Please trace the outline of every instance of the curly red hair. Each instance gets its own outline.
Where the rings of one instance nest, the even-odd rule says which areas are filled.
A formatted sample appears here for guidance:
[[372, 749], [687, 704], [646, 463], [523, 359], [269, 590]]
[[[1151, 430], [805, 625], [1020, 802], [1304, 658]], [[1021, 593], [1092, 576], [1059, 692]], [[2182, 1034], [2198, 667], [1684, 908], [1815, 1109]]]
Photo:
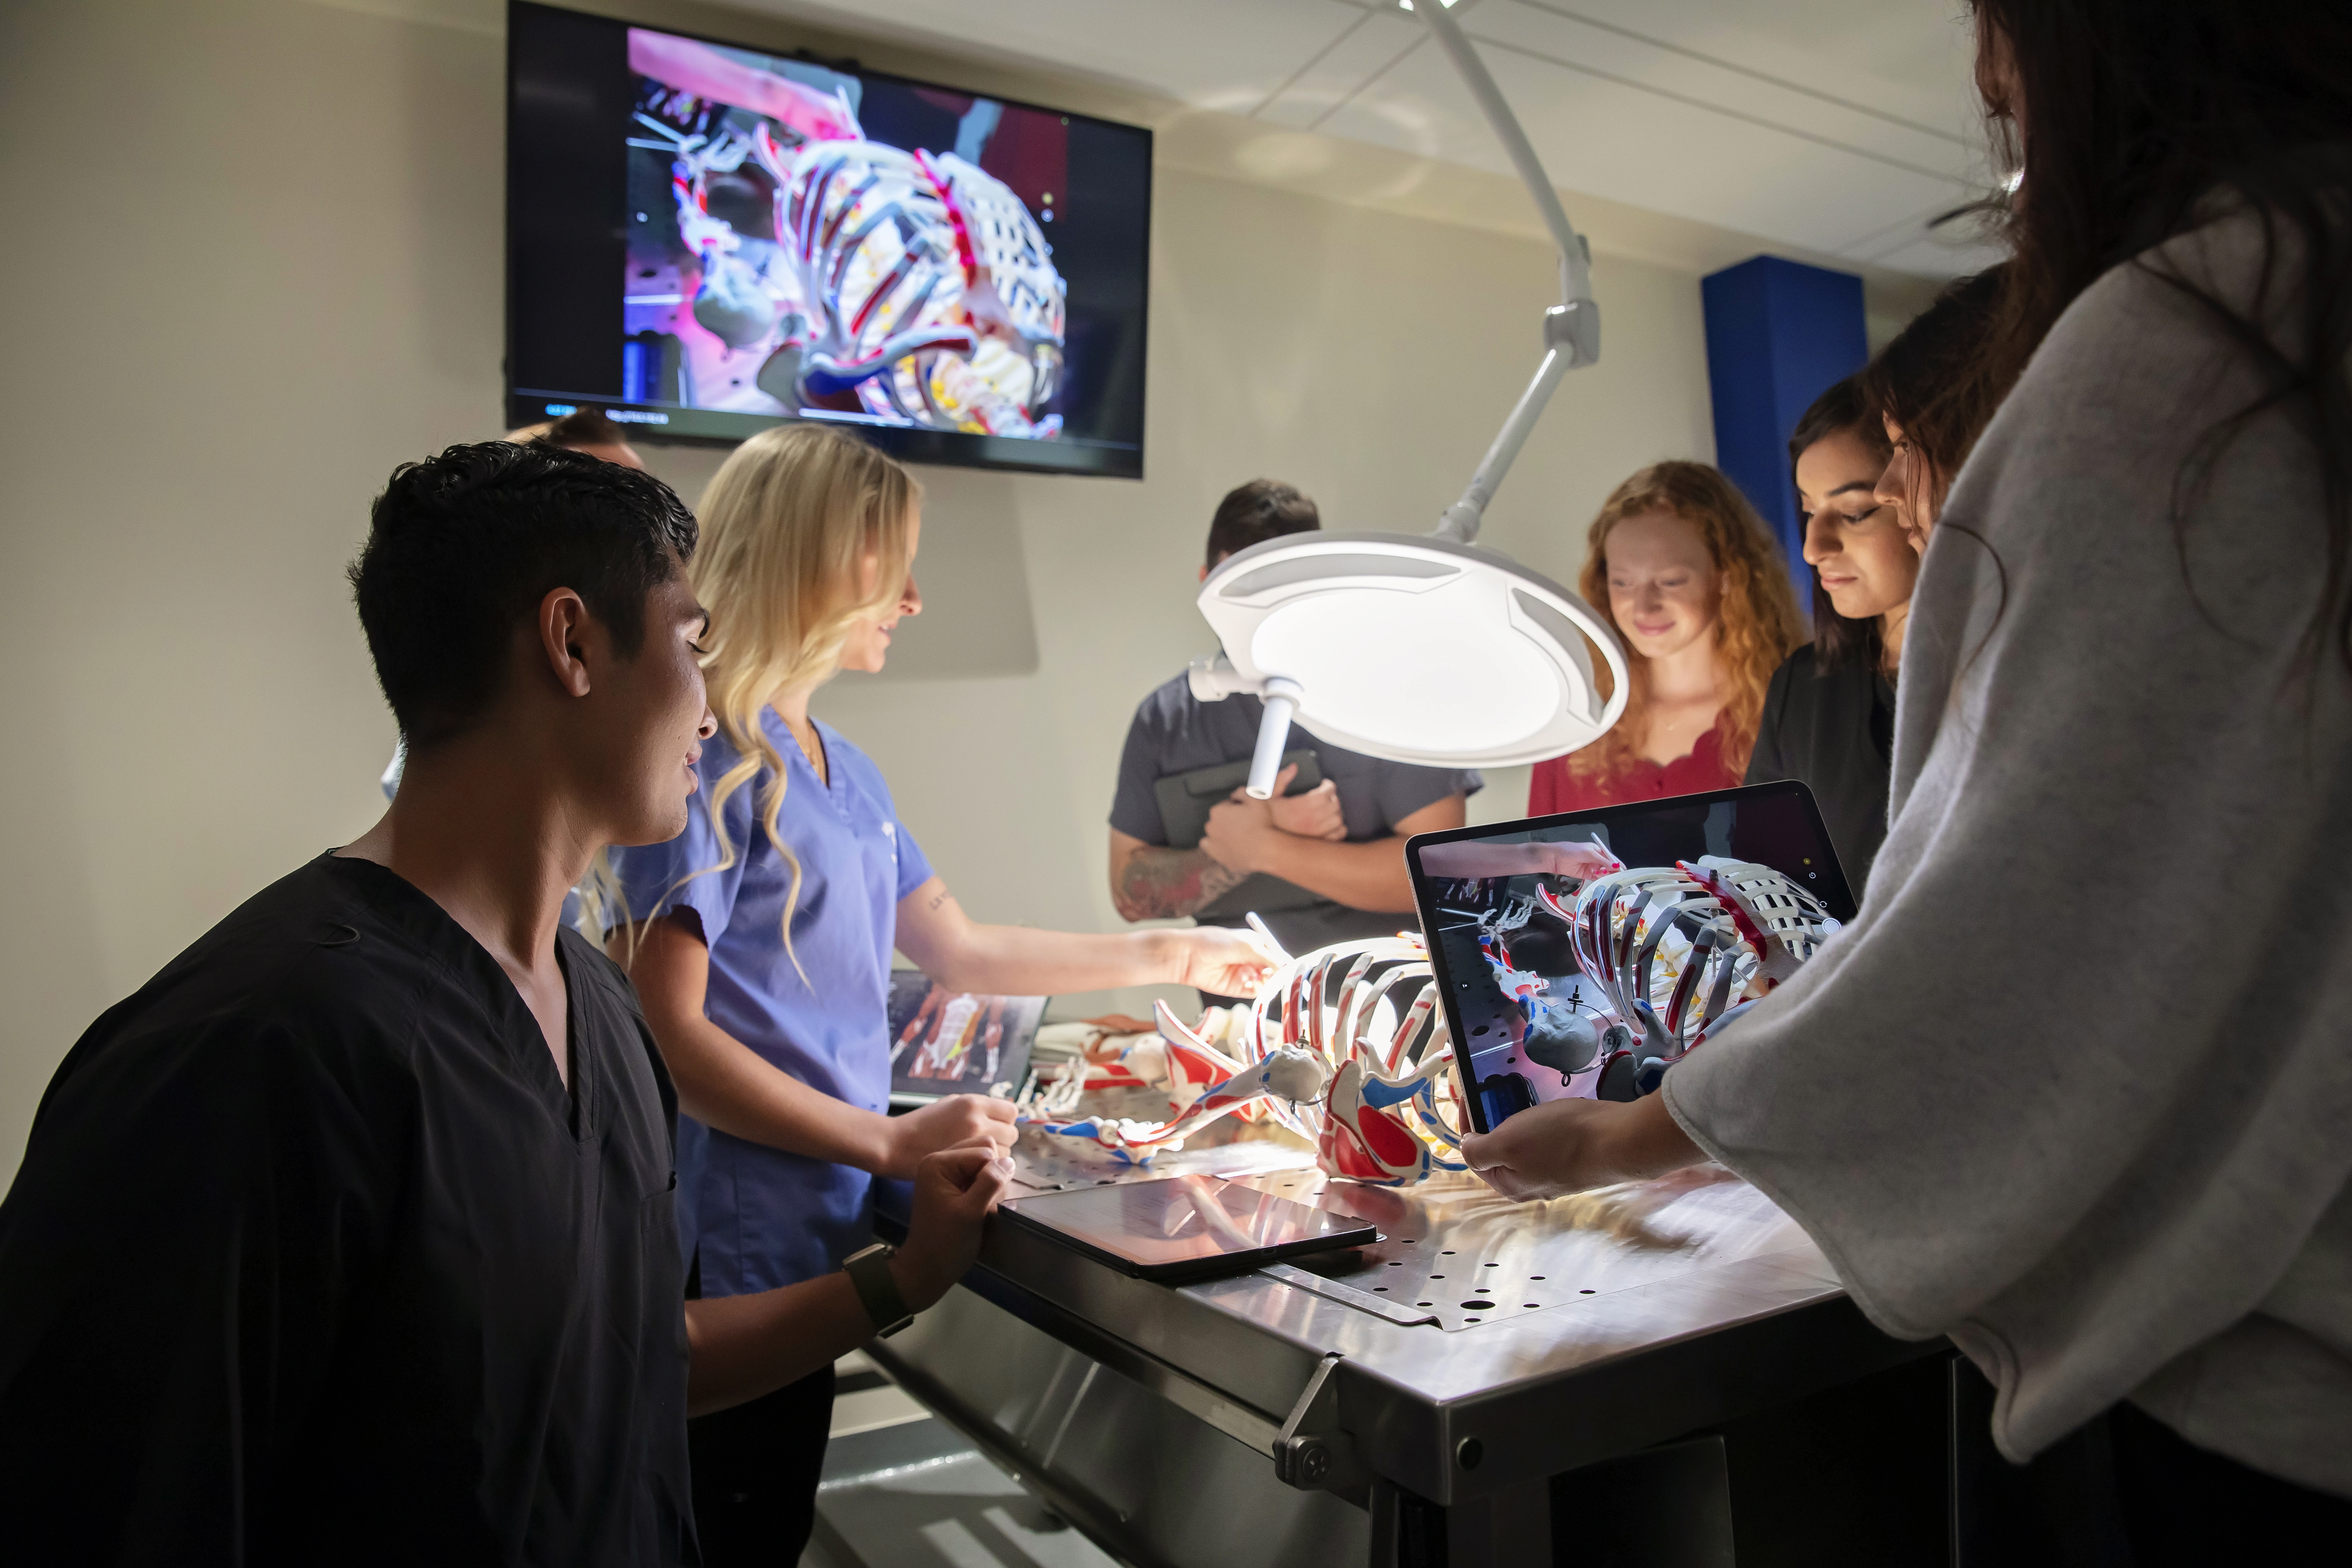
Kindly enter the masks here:
[[[1608, 498], [1588, 531], [1588, 555], [1578, 586], [1589, 604], [1615, 628], [1608, 591], [1607, 537], [1618, 523], [1635, 517], [1665, 510], [1695, 526], [1706, 544], [1718, 577], [1719, 600], [1714, 629], [1717, 653], [1732, 692], [1725, 706], [1731, 723], [1722, 756], [1728, 768], [1743, 773], [1754, 745], [1769, 679], [1793, 648], [1804, 640], [1789, 576], [1779, 549], [1753, 508], [1726, 476], [1711, 465], [1673, 459], [1646, 467], [1622, 483]], [[1607, 734], [1568, 759], [1571, 772], [1580, 776], [1605, 774], [1632, 761], [1647, 720], [1646, 659], [1628, 647], [1631, 688], [1624, 714]]]

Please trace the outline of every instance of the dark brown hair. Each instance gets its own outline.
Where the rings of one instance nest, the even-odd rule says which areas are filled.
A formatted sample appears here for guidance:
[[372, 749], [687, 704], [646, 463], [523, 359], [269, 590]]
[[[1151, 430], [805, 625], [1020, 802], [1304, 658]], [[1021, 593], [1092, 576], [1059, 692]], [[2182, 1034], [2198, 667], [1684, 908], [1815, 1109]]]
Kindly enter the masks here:
[[1320, 529], [1319, 512], [1315, 502], [1291, 485], [1261, 478], [1237, 487], [1223, 496], [1213, 515], [1206, 549], [1206, 563], [1212, 569], [1223, 557], [1276, 537]]
[[[1864, 393], [1859, 372], [1825, 390], [1801, 417], [1787, 444], [1793, 484], [1796, 465], [1806, 450], [1822, 441], [1849, 435], [1862, 442], [1884, 468], [1891, 450], [1878, 410]], [[1822, 583], [1818, 570], [1811, 570], [1811, 611], [1815, 668], [1818, 674], [1854, 666], [1874, 669], [1884, 652], [1879, 617], [1849, 618], [1839, 614]]]
[[[2007, 384], [2070, 302], [2107, 269], [2131, 260], [2199, 305], [2263, 373], [2269, 386], [2251, 404], [2207, 431], [2183, 462], [2173, 494], [2176, 542], [2221, 451], [2259, 414], [2284, 406], [2313, 444], [2321, 472], [2326, 540], [2321, 600], [2303, 635], [2307, 659], [2330, 645], [2352, 665], [2352, 394], [2346, 366], [2352, 351], [2352, 6], [2342, 0], [1977, 0], [1979, 79], [1999, 139], [2014, 156], [2022, 143], [2021, 182], [2004, 226], [2014, 256], [2003, 286], [2001, 330], [1983, 358], [1983, 374]], [[2243, 309], [2143, 253], [2206, 219], [2223, 193], [2260, 220], [2264, 259], [2250, 304]]]
[[2007, 262], [1945, 286], [1932, 304], [1904, 328], [1860, 374], [1861, 392], [1884, 438], [1883, 416], [1900, 426], [1905, 441], [1927, 465], [1927, 501], [1938, 512], [1948, 489], [2014, 381], [2014, 371], [1987, 351], [2000, 335]]
[[579, 449], [591, 447], [625, 445], [629, 437], [622, 426], [608, 417], [600, 408], [583, 408], [552, 421], [535, 439], [567, 449]]

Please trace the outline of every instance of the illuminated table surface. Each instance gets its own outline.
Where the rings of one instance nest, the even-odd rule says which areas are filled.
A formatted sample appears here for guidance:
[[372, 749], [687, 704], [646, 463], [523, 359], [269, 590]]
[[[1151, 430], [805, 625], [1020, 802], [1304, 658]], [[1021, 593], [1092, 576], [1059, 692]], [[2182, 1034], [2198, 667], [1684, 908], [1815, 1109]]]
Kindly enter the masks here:
[[1208, 1173], [1372, 1221], [1383, 1238], [1372, 1247], [1174, 1288], [1136, 1279], [1045, 1237], [996, 1225], [965, 1285], [875, 1353], [905, 1384], [1083, 1524], [1137, 1562], [1277, 1561], [1209, 1551], [1219, 1531], [1184, 1516], [1184, 1498], [1209, 1485], [1228, 1518], [1278, 1531], [1286, 1500], [1320, 1518], [1322, 1561], [1365, 1560], [1354, 1548], [1330, 1554], [1329, 1531], [1368, 1531], [1371, 1560], [1401, 1563], [1399, 1510], [1426, 1511], [1451, 1538], [1453, 1563], [1549, 1559], [1543, 1500], [1549, 1479], [1893, 1368], [1945, 1347], [1893, 1341], [1865, 1321], [1803, 1230], [1754, 1188], [1717, 1166], [1531, 1205], [1508, 1203], [1466, 1174], [1391, 1190], [1325, 1177], [1297, 1147], [1263, 1141], [1191, 1147], [1135, 1168], [1087, 1145], [1027, 1131], [1016, 1152], [1018, 1193]]

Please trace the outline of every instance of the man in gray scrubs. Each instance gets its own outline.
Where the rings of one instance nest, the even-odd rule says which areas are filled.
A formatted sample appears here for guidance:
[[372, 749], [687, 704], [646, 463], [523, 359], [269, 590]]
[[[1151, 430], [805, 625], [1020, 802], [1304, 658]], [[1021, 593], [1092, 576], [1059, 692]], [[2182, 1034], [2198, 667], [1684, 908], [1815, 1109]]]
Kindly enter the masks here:
[[[1240, 771], [1202, 823], [1169, 798], [1193, 795], [1218, 768], [1246, 770], [1263, 711], [1259, 699], [1244, 695], [1203, 704], [1181, 674], [1151, 692], [1139, 707], [1125, 745], [1110, 821], [1110, 882], [1115, 905], [1128, 921], [1192, 915], [1203, 924], [1238, 925], [1255, 910], [1294, 954], [1346, 938], [1385, 934], [1416, 923], [1402, 846], [1405, 836], [1464, 826], [1467, 795], [1483, 786], [1479, 773], [1380, 761], [1294, 732], [1291, 750], [1309, 749], [1315, 783], [1308, 788], [1305, 761], [1285, 770], [1276, 799], [1258, 803], [1239, 795]], [[1229, 555], [1271, 538], [1320, 528], [1316, 503], [1288, 485], [1259, 479], [1231, 491], [1213, 517], [1202, 578]]]

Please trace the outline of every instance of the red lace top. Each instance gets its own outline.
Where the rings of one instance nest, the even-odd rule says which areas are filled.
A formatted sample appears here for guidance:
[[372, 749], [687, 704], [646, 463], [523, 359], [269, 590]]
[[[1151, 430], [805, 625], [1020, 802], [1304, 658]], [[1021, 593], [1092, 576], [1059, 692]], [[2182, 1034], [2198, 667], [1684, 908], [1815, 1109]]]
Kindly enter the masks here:
[[1608, 772], [1572, 775], [1568, 756], [1538, 763], [1531, 773], [1528, 815], [1538, 816], [1584, 810], [1599, 806], [1728, 788], [1743, 783], [1740, 774], [1727, 767], [1723, 755], [1729, 738], [1726, 715], [1719, 714], [1717, 723], [1698, 739], [1690, 753], [1660, 765], [1634, 755]]

